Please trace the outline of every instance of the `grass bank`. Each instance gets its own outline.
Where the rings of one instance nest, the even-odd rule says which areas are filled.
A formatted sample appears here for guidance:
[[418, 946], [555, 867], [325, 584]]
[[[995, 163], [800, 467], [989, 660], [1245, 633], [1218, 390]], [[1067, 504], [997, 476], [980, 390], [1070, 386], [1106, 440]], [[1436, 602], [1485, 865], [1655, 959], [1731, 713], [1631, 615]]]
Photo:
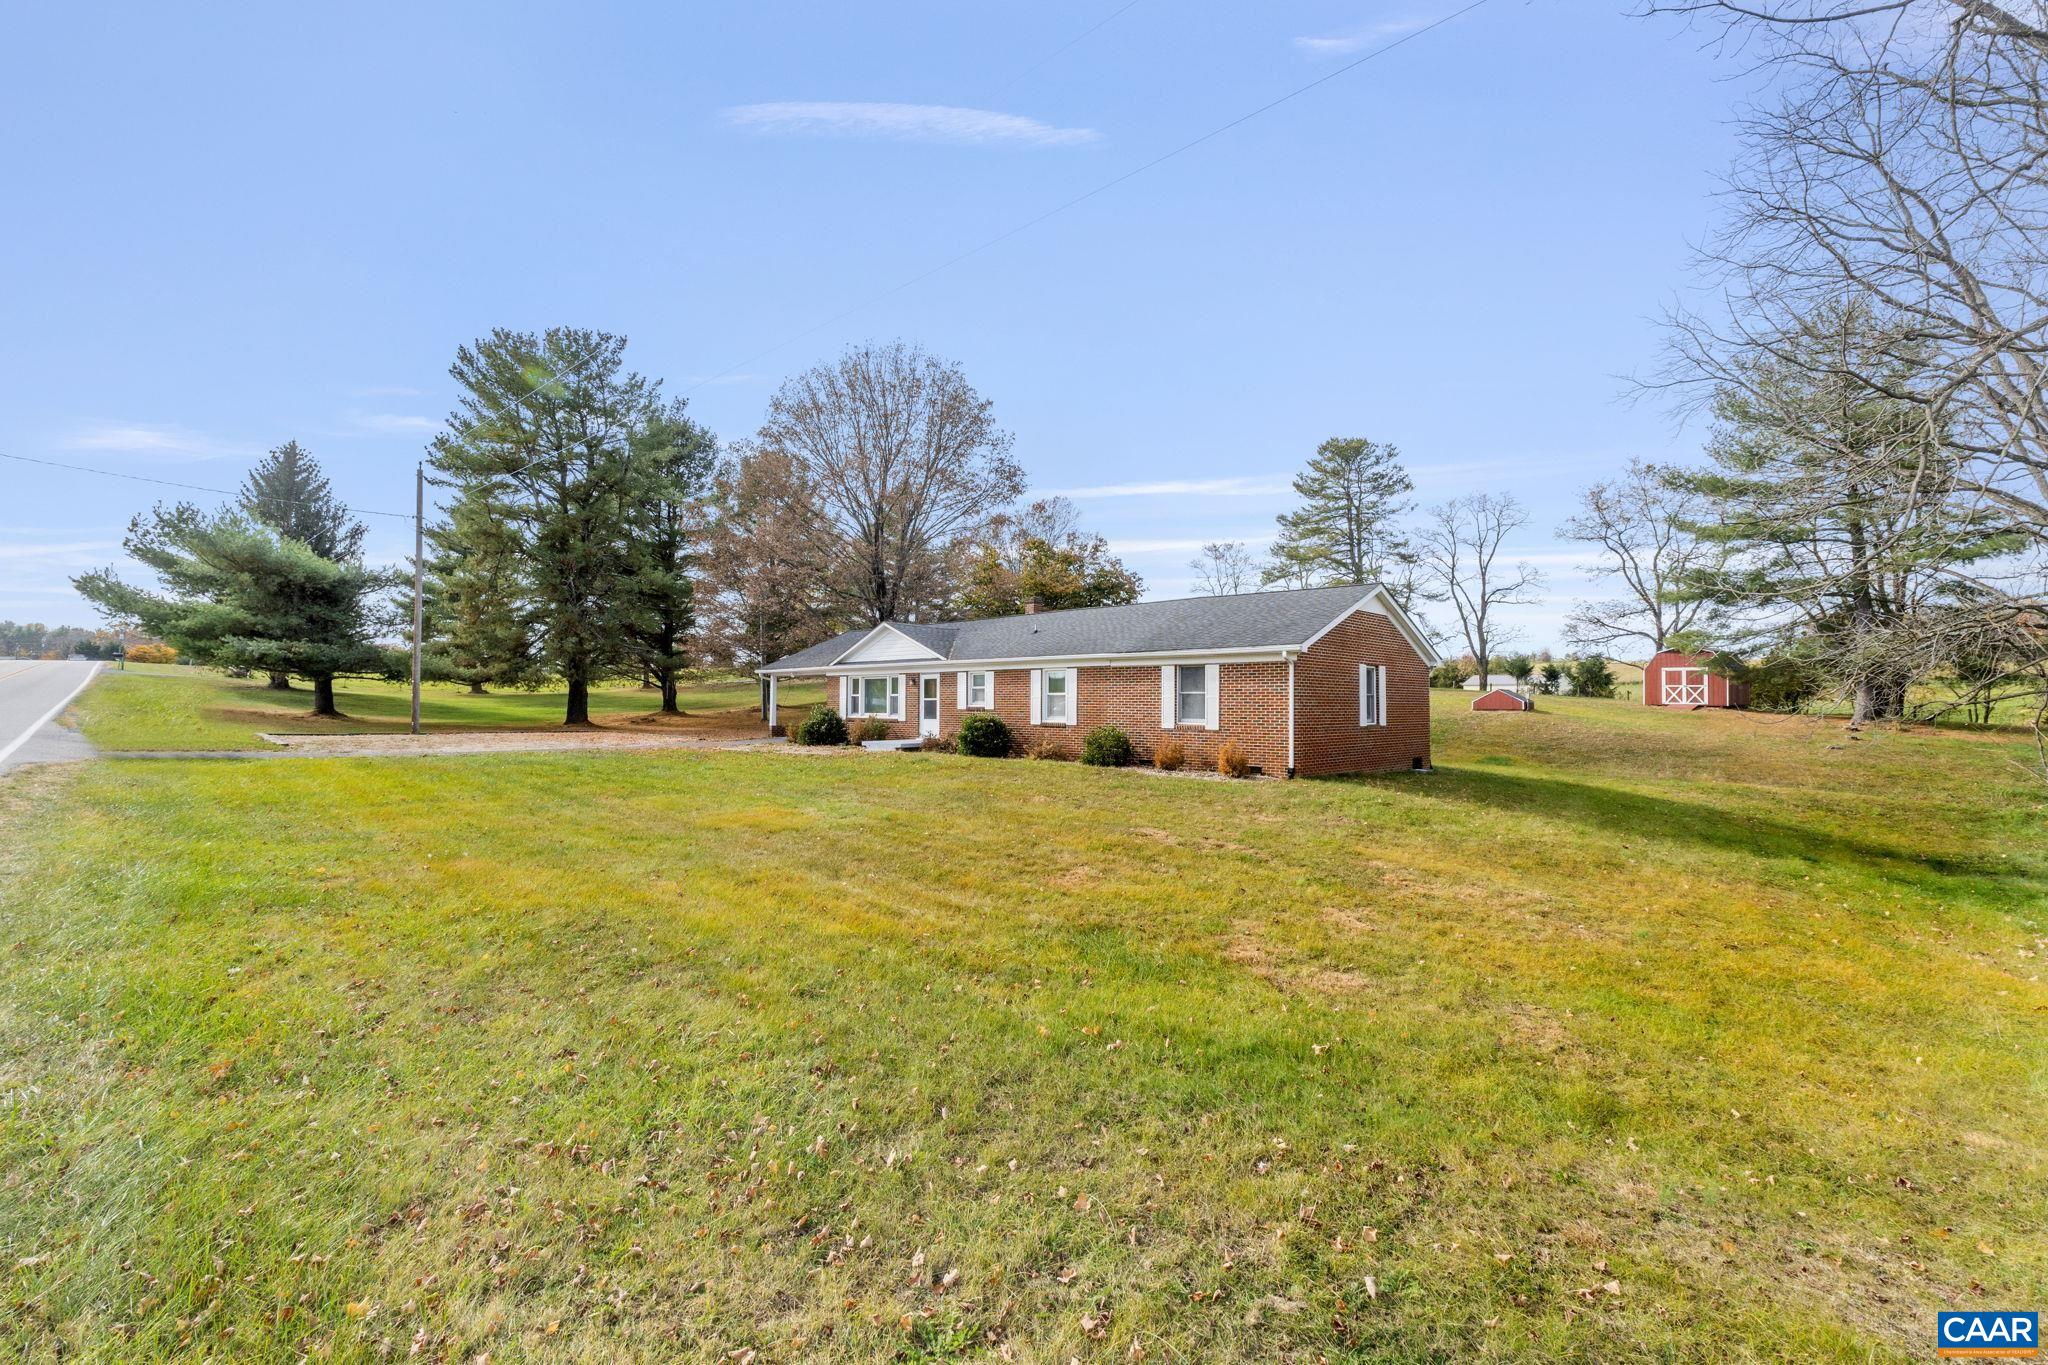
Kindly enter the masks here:
[[942, 1360], [1916, 1359], [1941, 1306], [2035, 1306], [2048, 1288], [2048, 1028], [2045, 799], [2011, 742], [1941, 734], [1849, 739], [1832, 724], [1556, 700], [1534, 715], [1475, 715], [1439, 697], [1437, 775], [1334, 782], [1236, 784], [933, 755], [674, 754], [265, 764], [99, 763], [0, 784], [0, 932], [11, 949], [0, 991], [0, 1263], [12, 1269], [0, 1340], [27, 1358], [419, 1354], [430, 1359]]
[[[393, 733], [407, 730], [411, 718], [409, 685], [357, 680], [337, 683], [336, 699], [342, 718], [313, 717], [309, 690], [271, 691], [261, 679], [233, 679], [215, 670], [144, 664], [106, 674], [72, 707], [72, 719], [88, 740], [106, 750], [240, 750], [265, 748], [260, 733], [333, 734]], [[497, 690], [477, 696], [458, 686], [430, 685], [423, 689], [422, 724], [430, 732], [547, 728], [561, 725], [565, 698], [561, 689]], [[732, 717], [758, 706], [758, 683], [749, 677], [708, 679], [686, 685], [678, 700], [685, 711], [699, 717]], [[593, 722], [603, 726], [655, 720], [659, 695], [629, 684], [594, 687], [589, 697]], [[822, 689], [809, 689], [787, 699], [793, 704], [822, 699]]]

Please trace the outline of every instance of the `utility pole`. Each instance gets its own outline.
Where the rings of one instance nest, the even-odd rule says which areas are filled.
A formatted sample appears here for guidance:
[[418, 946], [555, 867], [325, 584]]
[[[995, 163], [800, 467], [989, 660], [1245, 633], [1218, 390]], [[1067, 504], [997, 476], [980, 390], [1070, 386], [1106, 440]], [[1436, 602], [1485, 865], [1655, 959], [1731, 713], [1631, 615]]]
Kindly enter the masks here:
[[416, 464], [415, 559], [411, 664], [411, 703], [410, 732], [417, 736], [421, 731], [421, 662], [422, 658], [424, 549], [423, 525], [424, 503], [424, 462]]

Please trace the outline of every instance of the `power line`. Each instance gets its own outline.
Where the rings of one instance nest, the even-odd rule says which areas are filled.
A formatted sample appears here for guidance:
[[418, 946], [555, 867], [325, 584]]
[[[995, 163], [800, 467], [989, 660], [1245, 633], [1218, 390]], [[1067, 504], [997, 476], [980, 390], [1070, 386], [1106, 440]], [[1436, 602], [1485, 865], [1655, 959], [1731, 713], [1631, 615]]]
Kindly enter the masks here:
[[[238, 497], [237, 493], [231, 490], [167, 480], [18, 455], [0, 451], [0, 457], [19, 462], [193, 491], [205, 492], [230, 497]], [[376, 516], [412, 521], [411, 513], [396, 513], [353, 507], [343, 504], [345, 509], [357, 515]]]
[[1138, 4], [1141, 0], [1129, 0], [1085, 30], [1015, 75], [992, 93], [998, 95], [1004, 93]]
[[1234, 129], [1336, 79], [1485, 5], [1489, 0], [1472, 0], [1462, 7], [1386, 43], [1330, 71], [1051, 208], [932, 267], [702, 379], [682, 392], [686, 395], [908, 289]]

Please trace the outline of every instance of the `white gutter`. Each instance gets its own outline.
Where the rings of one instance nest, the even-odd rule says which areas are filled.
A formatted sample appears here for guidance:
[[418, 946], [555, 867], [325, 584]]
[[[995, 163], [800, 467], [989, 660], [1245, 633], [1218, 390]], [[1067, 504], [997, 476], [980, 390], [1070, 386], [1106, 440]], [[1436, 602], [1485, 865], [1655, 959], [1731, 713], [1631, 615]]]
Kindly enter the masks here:
[[[781, 676], [820, 676], [901, 671], [953, 672], [1003, 667], [1092, 666], [1217, 661], [1240, 662], [1284, 661], [1299, 653], [1300, 645], [1213, 649], [1190, 649], [1152, 652], [1077, 656], [1044, 655], [978, 659], [916, 658], [854, 662], [838, 662], [795, 669], [773, 670]], [[769, 669], [759, 668], [757, 674], [767, 673]]]

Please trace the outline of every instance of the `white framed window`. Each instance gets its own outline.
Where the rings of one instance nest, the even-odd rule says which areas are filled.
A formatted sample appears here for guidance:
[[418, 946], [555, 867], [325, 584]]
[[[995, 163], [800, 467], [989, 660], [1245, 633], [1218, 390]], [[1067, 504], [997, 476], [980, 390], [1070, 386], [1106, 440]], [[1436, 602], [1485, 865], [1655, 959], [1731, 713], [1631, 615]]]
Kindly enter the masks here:
[[1062, 724], [1071, 723], [1071, 673], [1067, 670], [1044, 670], [1043, 675], [1044, 694], [1041, 711], [1044, 724]]
[[1220, 728], [1220, 666], [1216, 664], [1177, 665], [1167, 664], [1160, 667], [1160, 723], [1162, 731], [1179, 727], [1215, 730]]
[[1077, 669], [1031, 669], [1029, 723], [1033, 725], [1073, 725], [1077, 723]]
[[866, 675], [849, 677], [844, 682], [845, 705], [844, 714], [848, 716], [877, 717], [888, 719], [901, 719], [903, 715], [902, 675]]
[[1205, 725], [1209, 719], [1210, 699], [1207, 691], [1205, 666], [1200, 665], [1181, 665], [1176, 668], [1176, 701], [1175, 720], [1178, 725]]
[[965, 674], [965, 695], [964, 706], [969, 709], [986, 709], [992, 705], [992, 673], [987, 671], [971, 671]]
[[1359, 666], [1359, 723], [1361, 727], [1381, 726], [1386, 724], [1386, 670], [1384, 666], [1364, 664]]

